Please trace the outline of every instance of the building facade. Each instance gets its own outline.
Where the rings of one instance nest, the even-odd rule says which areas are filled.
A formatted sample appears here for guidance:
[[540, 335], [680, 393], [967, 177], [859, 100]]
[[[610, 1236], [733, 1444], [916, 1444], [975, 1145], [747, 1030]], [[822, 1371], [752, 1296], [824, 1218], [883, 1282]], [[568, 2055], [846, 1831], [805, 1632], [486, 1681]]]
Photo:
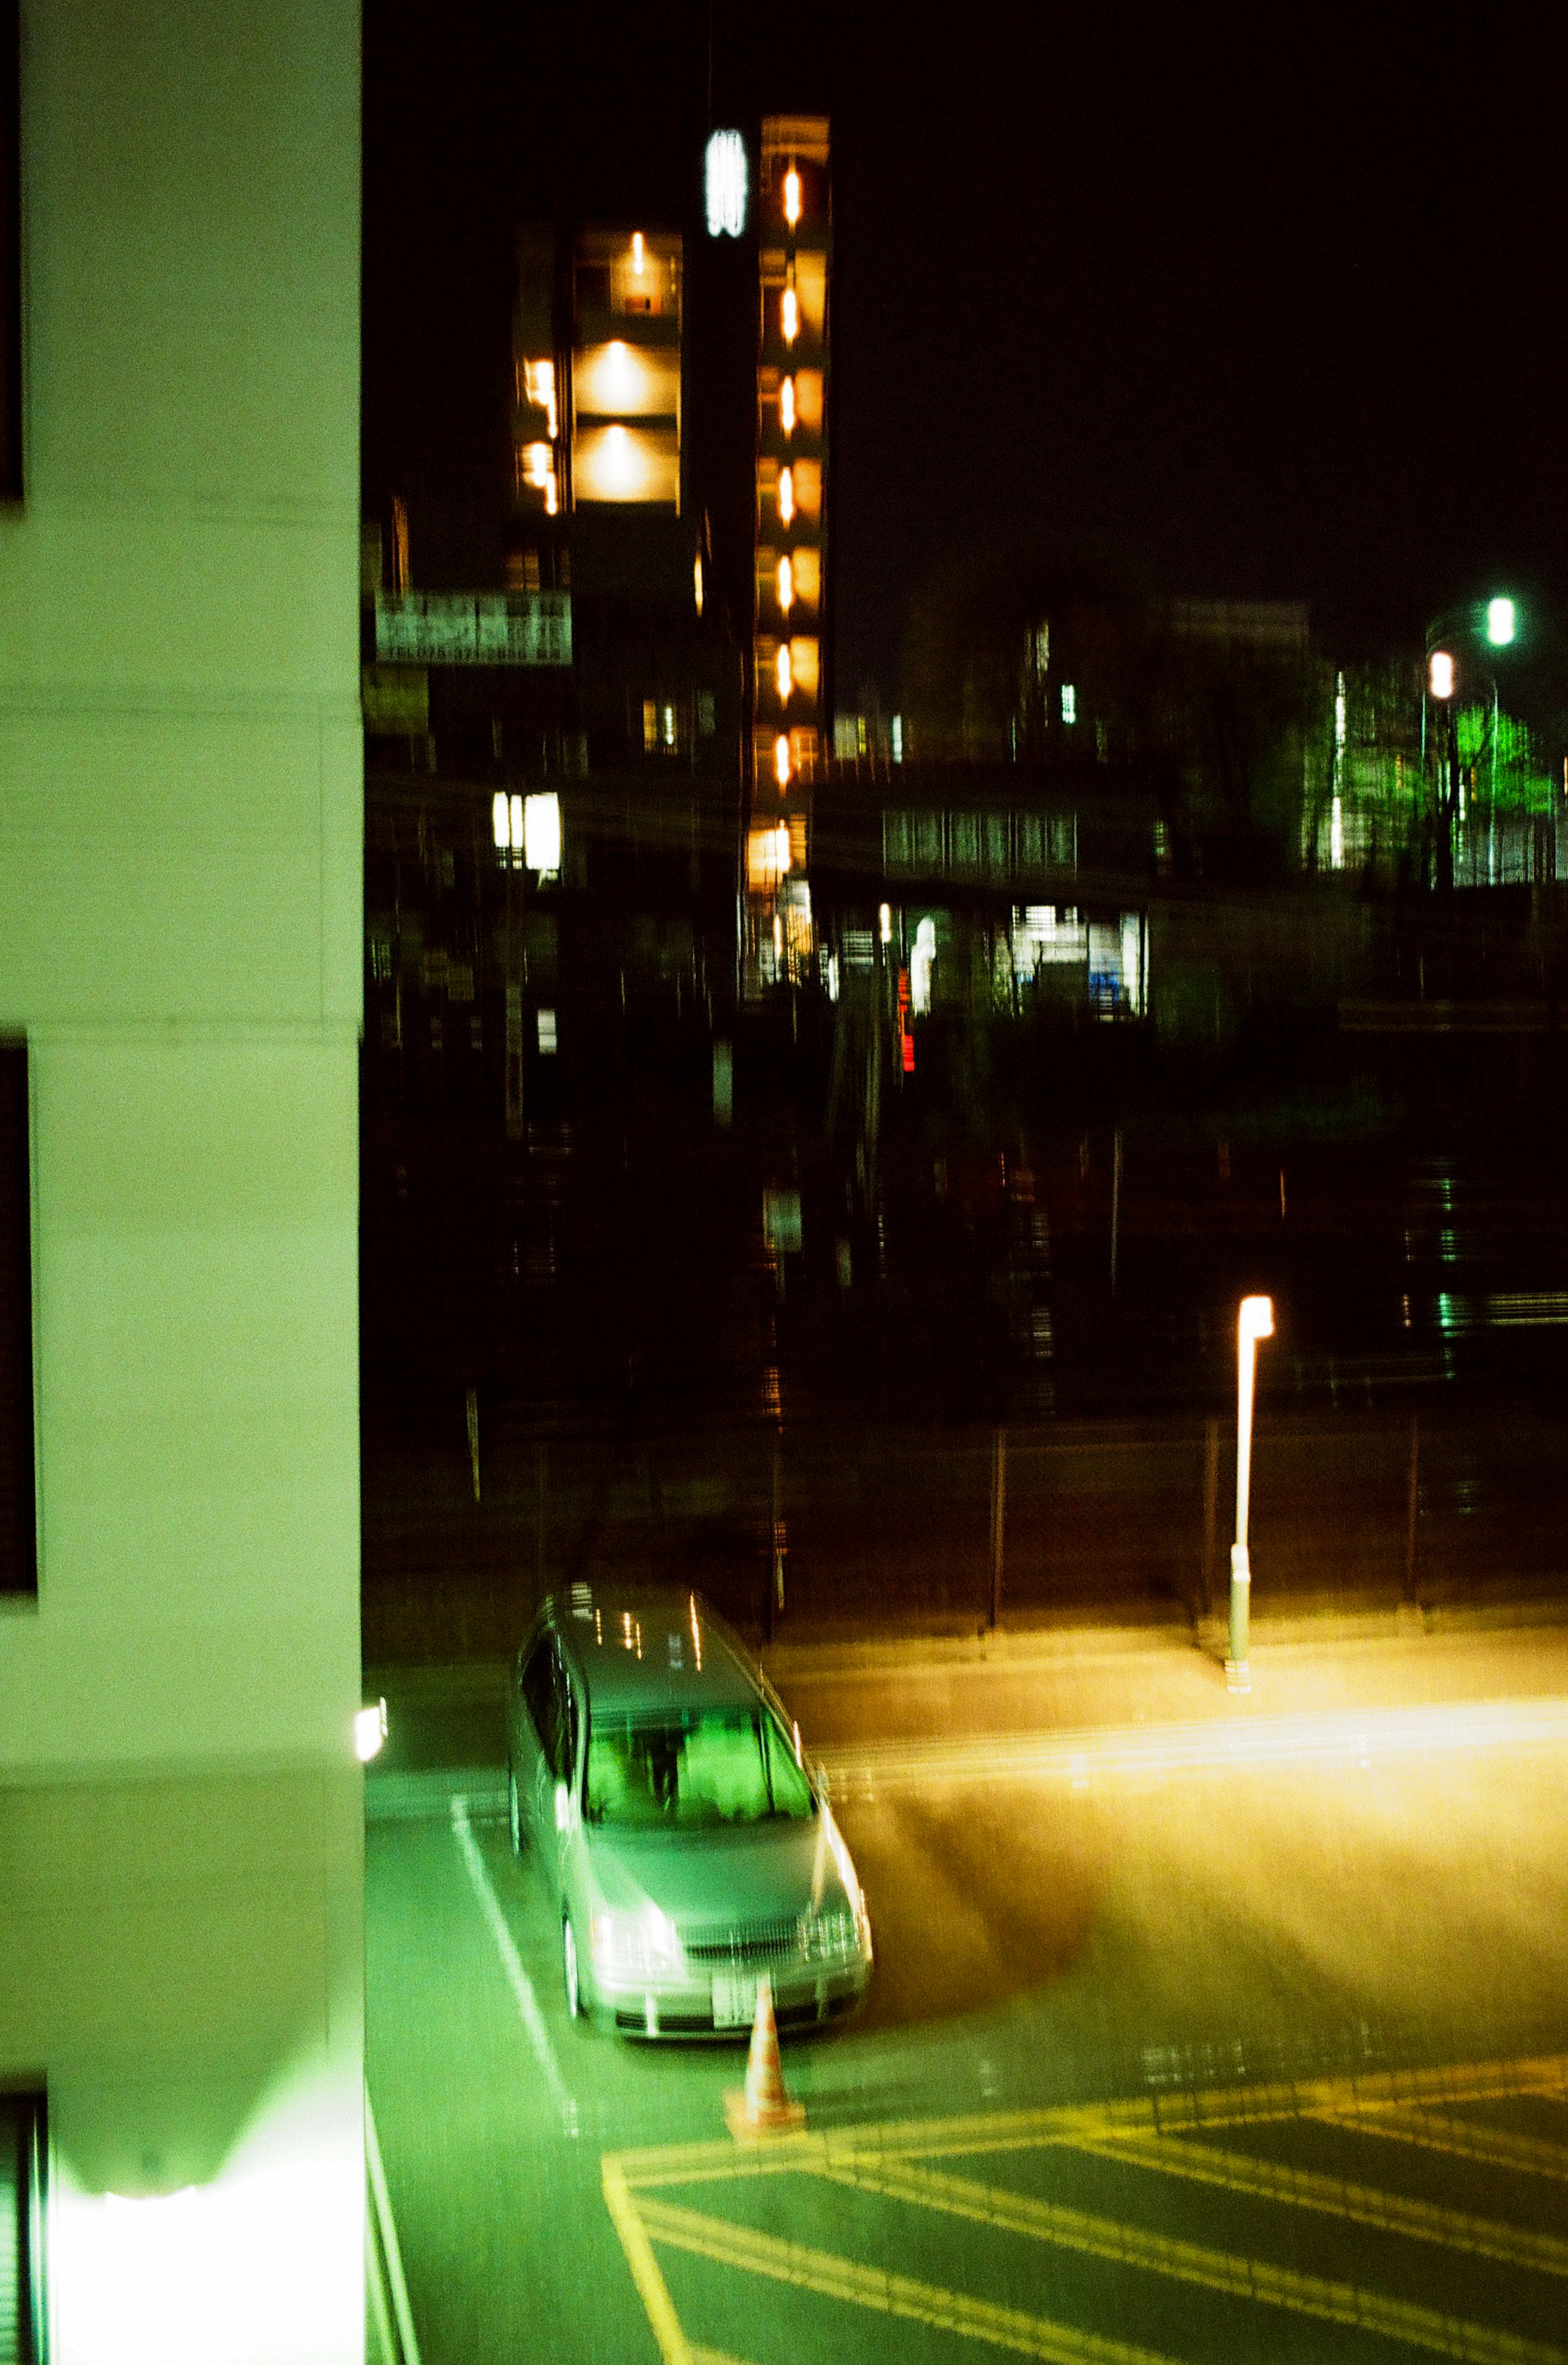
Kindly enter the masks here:
[[19, 50], [20, 483], [0, 514], [0, 1022], [8, 1070], [6, 1336], [8, 1503], [0, 1597], [0, 2098], [7, 2128], [17, 2354], [73, 2365], [357, 2364], [364, 2354], [361, 1774], [359, 1765], [356, 1059], [361, 1002], [361, 755], [355, 572], [359, 501], [359, 25], [356, 8], [89, 0], [69, 11], [22, 0]]

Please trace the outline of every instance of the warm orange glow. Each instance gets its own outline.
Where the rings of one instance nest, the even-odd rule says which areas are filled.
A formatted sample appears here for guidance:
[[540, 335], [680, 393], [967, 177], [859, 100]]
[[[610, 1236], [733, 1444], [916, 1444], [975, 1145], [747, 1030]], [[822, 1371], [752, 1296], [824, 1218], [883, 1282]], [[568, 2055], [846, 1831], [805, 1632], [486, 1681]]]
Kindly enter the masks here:
[[783, 524], [788, 527], [792, 521], [795, 507], [793, 476], [790, 468], [786, 467], [780, 471], [778, 481], [778, 514]]
[[799, 172], [792, 167], [786, 173], [783, 186], [784, 214], [787, 221], [792, 229], [800, 220], [801, 209], [801, 191]]
[[781, 610], [787, 614], [793, 604], [794, 597], [793, 566], [790, 556], [787, 555], [779, 558], [776, 577], [778, 602]]
[[781, 429], [786, 435], [792, 434], [796, 421], [795, 385], [792, 377], [787, 375], [782, 381], [779, 391], [779, 413]]
[[781, 317], [782, 320], [782, 332], [786, 342], [793, 342], [799, 334], [800, 312], [797, 293], [792, 285], [783, 290]]
[[552, 517], [558, 513], [559, 503], [557, 474], [552, 469], [546, 478], [544, 488], [544, 506], [546, 514]]
[[550, 476], [552, 454], [549, 443], [534, 442], [526, 446], [523, 453], [523, 480], [528, 486], [541, 489], [546, 488]]
[[703, 613], [704, 593], [703, 567], [701, 555], [699, 552], [694, 558], [694, 594], [696, 613], [700, 616]]
[[633, 269], [635, 276], [642, 277], [644, 268], [644, 241], [642, 233], [634, 233], [632, 241]]
[[789, 644], [785, 643], [779, 645], [777, 655], [775, 667], [776, 681], [780, 701], [788, 701], [793, 684], [790, 651]]
[[775, 741], [774, 758], [775, 776], [778, 786], [782, 788], [788, 785], [791, 772], [790, 745], [787, 734], [780, 734]]
[[546, 410], [549, 437], [554, 441], [558, 432], [554, 364], [552, 359], [525, 360], [522, 364], [525, 399], [530, 405]]

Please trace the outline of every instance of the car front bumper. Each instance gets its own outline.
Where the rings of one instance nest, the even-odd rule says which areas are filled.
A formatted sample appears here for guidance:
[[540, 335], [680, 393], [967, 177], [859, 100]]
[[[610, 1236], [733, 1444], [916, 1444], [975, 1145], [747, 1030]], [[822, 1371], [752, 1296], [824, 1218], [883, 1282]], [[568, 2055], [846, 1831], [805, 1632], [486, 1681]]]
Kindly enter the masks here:
[[776, 2021], [781, 2031], [815, 2027], [849, 2013], [863, 1998], [870, 1976], [869, 1953], [812, 1960], [802, 1958], [713, 1971], [688, 1967], [678, 1975], [660, 1974], [641, 1979], [593, 1972], [591, 2002], [595, 2012], [624, 2035], [652, 2038], [712, 2038], [741, 2042], [749, 2036], [755, 2014], [756, 1983], [764, 1974], [770, 1979]]

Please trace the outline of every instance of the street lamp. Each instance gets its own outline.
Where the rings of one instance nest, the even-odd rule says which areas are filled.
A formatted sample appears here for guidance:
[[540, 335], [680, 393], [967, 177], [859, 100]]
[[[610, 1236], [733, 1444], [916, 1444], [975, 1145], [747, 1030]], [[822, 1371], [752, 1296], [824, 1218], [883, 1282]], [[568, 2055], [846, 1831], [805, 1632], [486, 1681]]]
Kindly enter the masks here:
[[1229, 1645], [1226, 1666], [1227, 1689], [1238, 1693], [1249, 1692], [1249, 1631], [1250, 1574], [1247, 1543], [1256, 1342], [1273, 1334], [1272, 1299], [1261, 1295], [1246, 1296], [1240, 1303], [1238, 1317], [1238, 1367], [1236, 1538], [1232, 1547], [1229, 1610]]

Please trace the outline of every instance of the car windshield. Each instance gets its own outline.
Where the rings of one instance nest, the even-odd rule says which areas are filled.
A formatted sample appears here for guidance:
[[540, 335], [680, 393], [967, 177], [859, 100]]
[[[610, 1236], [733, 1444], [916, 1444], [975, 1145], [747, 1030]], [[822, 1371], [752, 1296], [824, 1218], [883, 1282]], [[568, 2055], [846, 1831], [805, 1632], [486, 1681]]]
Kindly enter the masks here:
[[770, 1715], [759, 1709], [736, 1709], [684, 1714], [656, 1721], [595, 1715], [591, 1727], [586, 1773], [586, 1816], [590, 1823], [638, 1829], [695, 1829], [748, 1825], [777, 1818], [805, 1819], [815, 1810], [810, 1787], [789, 1743]]

